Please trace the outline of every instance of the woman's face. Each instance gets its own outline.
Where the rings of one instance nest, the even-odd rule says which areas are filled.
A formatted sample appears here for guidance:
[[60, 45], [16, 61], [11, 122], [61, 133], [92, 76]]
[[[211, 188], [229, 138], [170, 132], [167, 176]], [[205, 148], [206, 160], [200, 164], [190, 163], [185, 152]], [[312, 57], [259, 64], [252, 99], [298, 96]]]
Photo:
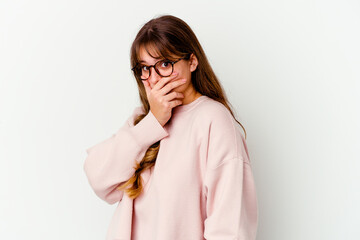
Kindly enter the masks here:
[[[195, 55], [191, 54], [191, 56], [189, 60], [182, 59], [174, 64], [174, 68], [173, 72], [177, 72], [178, 76], [170, 81], [171, 82], [183, 78], [187, 80], [184, 84], [172, 89], [172, 91], [180, 92], [184, 93], [185, 96], [193, 92], [193, 87], [191, 81], [191, 74], [196, 68], [198, 63]], [[144, 61], [141, 63], [148, 66], [150, 65], [154, 65], [159, 59], [154, 58], [149, 55], [144, 47], [142, 46], [139, 53], [140, 57], [140, 61]], [[150, 68], [151, 73], [150, 76], [147, 80], [152, 89], [158, 81], [163, 78], [156, 72], [154, 68]], [[151, 49], [147, 49], [152, 53]]]

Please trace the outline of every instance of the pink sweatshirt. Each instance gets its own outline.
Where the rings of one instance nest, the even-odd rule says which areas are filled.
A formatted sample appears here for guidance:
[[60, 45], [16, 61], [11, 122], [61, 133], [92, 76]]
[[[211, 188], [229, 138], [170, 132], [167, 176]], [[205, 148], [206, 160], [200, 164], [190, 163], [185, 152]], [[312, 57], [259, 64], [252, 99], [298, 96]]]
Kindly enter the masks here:
[[[135, 108], [133, 113], [126, 122], [116, 133], [86, 150], [88, 154], [84, 164], [84, 169], [90, 185], [98, 197], [110, 204], [118, 203], [107, 232], [106, 240], [252, 240], [256, 238], [258, 219], [258, 214], [256, 190], [246, 143], [239, 126], [235, 121], [226, 107], [220, 103], [204, 95], [188, 104], [175, 107], [170, 120], [163, 128], [151, 111], [137, 125], [133, 126], [133, 120], [135, 116], [143, 111], [140, 106]], [[141, 174], [144, 181], [144, 191], [136, 200], [131, 200], [124, 192], [115, 189], [120, 183], [129, 179], [134, 173], [134, 161], [140, 161], [145, 154], [148, 147], [161, 139], [155, 166]]]

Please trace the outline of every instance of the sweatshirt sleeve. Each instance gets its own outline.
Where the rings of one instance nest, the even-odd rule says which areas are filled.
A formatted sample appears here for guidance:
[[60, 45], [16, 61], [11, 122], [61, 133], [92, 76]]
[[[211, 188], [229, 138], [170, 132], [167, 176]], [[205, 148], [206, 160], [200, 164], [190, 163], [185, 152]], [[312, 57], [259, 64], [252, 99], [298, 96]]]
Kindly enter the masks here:
[[255, 186], [245, 141], [237, 127], [229, 114], [221, 114], [221, 111], [213, 120], [210, 127], [209, 134], [207, 165], [204, 178], [204, 191], [206, 198], [206, 218], [204, 221], [204, 238], [207, 240], [255, 240], [256, 236], [257, 222], [257, 217], [258, 213]]
[[207, 202], [206, 207], [207, 213], [207, 217], [204, 222], [204, 238], [207, 240], [256, 240], [257, 218], [257, 203], [250, 165], [239, 158], [235, 158], [225, 162], [214, 169], [209, 169], [206, 174], [205, 183], [207, 191]]
[[151, 111], [137, 124], [134, 127], [133, 122], [135, 116], [141, 112], [141, 107], [136, 107], [132, 114], [118, 131], [110, 137], [86, 149], [87, 155], [83, 167], [89, 183], [91, 187], [98, 197], [110, 204], [113, 204], [122, 200], [124, 192], [116, 189], [121, 183], [126, 181], [134, 174], [134, 170], [135, 161], [139, 162], [143, 157], [147, 149], [156, 142], [169, 135], [165, 128], [161, 125]]

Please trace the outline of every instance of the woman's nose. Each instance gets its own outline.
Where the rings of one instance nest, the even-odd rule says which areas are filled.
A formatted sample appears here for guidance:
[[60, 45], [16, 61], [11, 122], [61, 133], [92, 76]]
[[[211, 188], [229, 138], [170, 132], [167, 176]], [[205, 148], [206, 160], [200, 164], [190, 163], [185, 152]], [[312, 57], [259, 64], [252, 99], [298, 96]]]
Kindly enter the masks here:
[[148, 80], [149, 81], [153, 84], [156, 84], [161, 78], [161, 77], [155, 70], [155, 68], [150, 68], [150, 76]]

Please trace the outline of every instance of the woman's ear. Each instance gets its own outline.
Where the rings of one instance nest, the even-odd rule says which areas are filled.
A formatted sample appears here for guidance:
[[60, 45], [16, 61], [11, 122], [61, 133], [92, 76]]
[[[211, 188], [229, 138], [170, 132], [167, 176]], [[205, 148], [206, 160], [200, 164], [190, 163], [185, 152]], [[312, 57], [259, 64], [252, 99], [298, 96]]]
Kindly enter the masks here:
[[192, 53], [190, 56], [189, 62], [190, 66], [190, 71], [192, 72], [196, 70], [198, 64], [198, 60], [196, 56]]

